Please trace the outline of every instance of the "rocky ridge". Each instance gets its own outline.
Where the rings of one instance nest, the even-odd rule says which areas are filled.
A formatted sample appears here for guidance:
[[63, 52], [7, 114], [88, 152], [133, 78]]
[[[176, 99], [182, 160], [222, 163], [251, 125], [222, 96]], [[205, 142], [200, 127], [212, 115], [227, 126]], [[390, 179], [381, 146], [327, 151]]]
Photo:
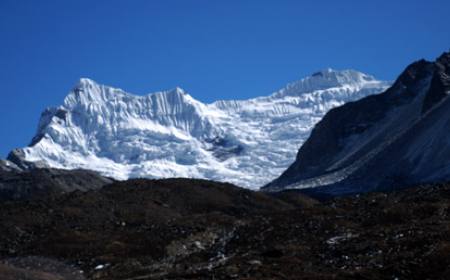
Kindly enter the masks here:
[[265, 190], [304, 189], [310, 193], [335, 195], [366, 192], [377, 190], [390, 190], [419, 184], [446, 181], [450, 179], [450, 146], [448, 142], [450, 127], [448, 111], [450, 107], [450, 53], [444, 53], [434, 62], [420, 60], [408, 66], [391, 87], [382, 94], [369, 96], [362, 99], [331, 110], [314, 128], [311, 135], [298, 152], [296, 160], [281, 176], [266, 186]]

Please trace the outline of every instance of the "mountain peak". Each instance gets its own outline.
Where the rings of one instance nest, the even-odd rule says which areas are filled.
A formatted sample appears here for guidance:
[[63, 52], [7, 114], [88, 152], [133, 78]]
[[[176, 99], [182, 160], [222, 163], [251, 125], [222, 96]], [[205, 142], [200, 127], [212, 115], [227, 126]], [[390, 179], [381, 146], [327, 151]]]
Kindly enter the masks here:
[[366, 87], [385, 87], [389, 85], [389, 82], [381, 81], [378, 80], [372, 76], [352, 69], [341, 70], [337, 70], [330, 68], [325, 68], [325, 69], [315, 72], [309, 76], [295, 82], [289, 84], [284, 88], [274, 94], [276, 97], [289, 96], [293, 96], [301, 94], [313, 92], [317, 90], [324, 90], [334, 88], [350, 87], [356, 89], [360, 89]]
[[323, 76], [329, 73], [335, 72], [339, 72], [338, 71], [328, 67], [328, 68], [323, 69], [316, 72], [311, 75], [312, 77], [317, 76]]
[[177, 86], [172, 90], [180, 94], [186, 94], [186, 92], [181, 87]]
[[[181, 98], [185, 98], [185, 97], [189, 96], [186, 92], [185, 90], [178, 86], [174, 88], [163, 92], [163, 94], [170, 95], [172, 95], [177, 96]], [[151, 93], [150, 95], [152, 95]]]
[[96, 84], [98, 83], [93, 80], [89, 78], [85, 77], [81, 77], [78, 82], [78, 84], [83, 85]]
[[[292, 98], [276, 100], [271, 96], [244, 100], [232, 100], [228, 102], [205, 104], [195, 99], [180, 87], [144, 95], [134, 95], [123, 90], [100, 84], [88, 78], [82, 78], [69, 94], [61, 106], [47, 110], [42, 114], [37, 133], [29, 147], [21, 149], [21, 161], [34, 163], [42, 161], [52, 167], [66, 169], [79, 168], [96, 170], [107, 176], [122, 179], [133, 177], [193, 177], [232, 182], [253, 188], [266, 183], [277, 176], [294, 160], [297, 148], [304, 140], [313, 124], [328, 110], [343, 103], [371, 94], [381, 92], [385, 87], [338, 87], [322, 90], [317, 85], [335, 80], [341, 74], [331, 69], [324, 69], [321, 80], [313, 77], [308, 80], [320, 80], [313, 83], [311, 94], [292, 94]], [[267, 161], [267, 154], [279, 155]]]
[[74, 87], [73, 87], [72, 91], [77, 92], [77, 91], [80, 92], [91, 89], [94, 87], [99, 85], [98, 83], [93, 80], [89, 78], [82, 77], [76, 82]]
[[324, 80], [335, 83], [336, 85], [357, 84], [377, 80], [372, 76], [352, 69], [340, 70], [336, 70], [331, 68], [327, 68], [320, 71], [314, 73], [310, 76], [302, 80]]
[[450, 48], [448, 52], [443, 52], [437, 59], [438, 62], [444, 60], [448, 61], [449, 59], [450, 61]]
[[64, 105], [68, 107], [73, 107], [80, 104], [102, 103], [108, 100], [116, 99], [117, 96], [122, 96], [126, 94], [123, 90], [100, 84], [93, 80], [89, 78], [80, 78], [73, 88], [69, 93], [64, 100]]

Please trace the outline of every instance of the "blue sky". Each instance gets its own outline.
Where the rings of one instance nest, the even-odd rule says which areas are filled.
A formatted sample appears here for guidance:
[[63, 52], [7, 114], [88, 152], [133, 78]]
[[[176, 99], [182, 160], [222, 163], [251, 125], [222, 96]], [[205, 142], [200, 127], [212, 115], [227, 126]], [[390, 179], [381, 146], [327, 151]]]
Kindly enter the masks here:
[[179, 86], [201, 101], [210, 102], [219, 99], [240, 99], [269, 94], [290, 82], [327, 67], [339, 69], [352, 68], [374, 75], [381, 79], [394, 79], [407, 64], [420, 58], [433, 59], [450, 48], [450, 35], [448, 19], [449, 0], [409, 1], [347, 1], [318, 1], [170, 0], [128, 1], [62, 0], [0, 0], [0, 80], [1, 84], [0, 125], [1, 136], [0, 157], [4, 157], [13, 148], [27, 145], [35, 132], [40, 113], [46, 106], [60, 105], [64, 97], [80, 77], [89, 77], [101, 83], [119, 87], [132, 93], [143, 94]]

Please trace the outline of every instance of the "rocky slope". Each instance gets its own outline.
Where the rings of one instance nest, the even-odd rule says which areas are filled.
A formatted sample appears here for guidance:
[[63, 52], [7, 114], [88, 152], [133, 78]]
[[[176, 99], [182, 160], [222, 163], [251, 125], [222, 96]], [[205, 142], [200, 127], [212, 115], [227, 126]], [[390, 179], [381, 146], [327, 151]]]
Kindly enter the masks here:
[[96, 172], [84, 170], [66, 170], [50, 169], [46, 168], [26, 170], [24, 171], [16, 169], [4, 169], [0, 168], [0, 201], [11, 200], [19, 200], [43, 197], [76, 191], [85, 191], [95, 189], [99, 189], [104, 186], [113, 182], [114, 180], [100, 176]]
[[61, 106], [44, 111], [39, 122], [38, 130], [29, 147], [13, 151], [8, 159], [22, 168], [39, 167], [49, 167], [63, 169], [86, 169], [95, 170], [109, 177], [120, 179], [139, 177], [159, 178], [164, 177], [180, 177], [203, 178], [234, 183], [251, 188], [256, 188], [271, 181], [289, 166], [295, 158], [295, 153], [309, 134], [312, 127], [329, 109], [366, 96], [383, 91], [390, 83], [377, 80], [373, 77], [353, 70], [338, 71], [326, 69], [294, 83], [269, 96], [245, 100], [218, 101], [211, 104], [204, 104], [196, 100], [180, 88], [143, 96], [135, 96], [118, 89], [98, 84], [90, 79], [82, 79], [68, 95]]
[[9, 279], [64, 279], [69, 280], [94, 279], [348, 279], [448, 279], [450, 264], [450, 184], [429, 185], [391, 193], [377, 193], [341, 198], [320, 202], [304, 196], [294, 191], [275, 194], [259, 193], [225, 184], [199, 180], [171, 179], [167, 180], [134, 180], [115, 183], [100, 189], [24, 201], [2, 202], [0, 214], [0, 273]]
[[299, 150], [296, 161], [278, 178], [267, 186], [265, 190], [316, 188], [307, 192], [337, 195], [341, 194], [393, 189], [421, 183], [446, 181], [450, 179], [450, 145], [448, 141], [450, 137], [450, 98], [450, 53], [445, 53], [434, 62], [420, 60], [408, 66], [391, 87], [384, 93], [367, 97], [331, 110], [314, 128], [309, 138]]

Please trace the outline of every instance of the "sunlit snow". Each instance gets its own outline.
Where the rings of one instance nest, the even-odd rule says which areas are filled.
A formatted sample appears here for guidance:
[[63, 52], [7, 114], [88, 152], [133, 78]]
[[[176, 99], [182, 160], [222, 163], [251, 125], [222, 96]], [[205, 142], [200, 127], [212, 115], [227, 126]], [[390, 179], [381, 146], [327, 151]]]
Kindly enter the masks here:
[[269, 96], [245, 100], [230, 100], [204, 104], [198, 101], [179, 88], [143, 96], [135, 96], [118, 89], [98, 84], [88, 79], [82, 79], [66, 98], [62, 106], [47, 109], [42, 115], [34, 145], [23, 149], [26, 161], [43, 161], [51, 167], [70, 169], [79, 168], [96, 170], [107, 176], [122, 179], [133, 177], [147, 177], [151, 178], [180, 177], [202, 178], [233, 183], [247, 188], [258, 188], [281, 174], [294, 160], [300, 146], [308, 137], [313, 126], [332, 108], [368, 95], [381, 92], [389, 86], [389, 82], [379, 81], [368, 75], [352, 70], [336, 71], [327, 69], [293, 83]]

